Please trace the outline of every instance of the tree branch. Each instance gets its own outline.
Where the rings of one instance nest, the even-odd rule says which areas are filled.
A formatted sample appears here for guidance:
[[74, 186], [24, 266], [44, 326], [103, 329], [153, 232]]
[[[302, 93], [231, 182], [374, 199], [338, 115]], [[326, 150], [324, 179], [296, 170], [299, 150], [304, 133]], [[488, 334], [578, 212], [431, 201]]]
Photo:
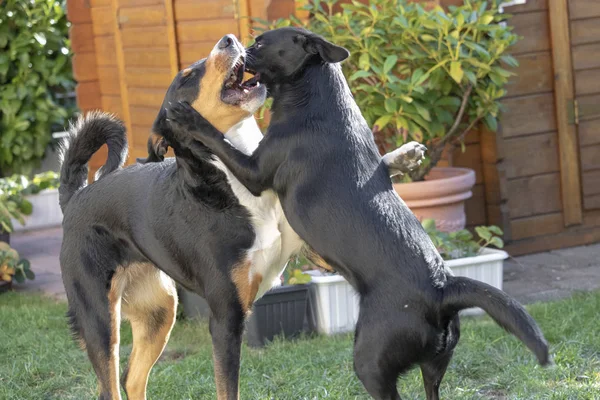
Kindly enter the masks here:
[[429, 163], [408, 174], [413, 181], [421, 181], [439, 161], [442, 157], [443, 151], [447, 143], [448, 143], [457, 136], [462, 137], [475, 126], [475, 124], [483, 117], [477, 117], [460, 135], [456, 135], [459, 126], [464, 116], [471, 93], [473, 89], [473, 85], [469, 84], [463, 95], [460, 107], [457, 113], [456, 118], [452, 126], [444, 137], [437, 143], [427, 144], [430, 149], [429, 159]]

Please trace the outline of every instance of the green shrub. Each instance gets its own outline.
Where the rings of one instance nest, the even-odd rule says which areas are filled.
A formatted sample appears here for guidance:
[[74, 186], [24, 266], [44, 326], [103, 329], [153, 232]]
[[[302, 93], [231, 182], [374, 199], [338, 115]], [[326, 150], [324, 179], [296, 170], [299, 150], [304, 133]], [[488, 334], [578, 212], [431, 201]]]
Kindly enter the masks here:
[[448, 260], [479, 255], [482, 250], [491, 245], [500, 248], [504, 248], [504, 243], [501, 238], [503, 232], [498, 226], [479, 226], [475, 227], [475, 231], [479, 239], [475, 240], [473, 234], [469, 231], [464, 229], [454, 232], [444, 232], [437, 230], [435, 221], [432, 219], [425, 219], [421, 222], [423, 227], [444, 260]]
[[59, 174], [52, 171], [47, 172], [35, 175], [31, 180], [22, 175], [16, 175], [6, 178], [0, 178], [0, 232], [5, 232], [9, 233], [13, 231], [12, 218], [17, 220], [24, 226], [24, 216], [32, 214], [33, 209], [32, 204], [24, 197], [30, 195], [34, 195], [45, 189], [56, 189], [59, 185]]
[[65, 13], [65, 0], [0, 0], [0, 74], [0, 177], [15, 173], [29, 174], [39, 164], [51, 140], [52, 130], [62, 130], [74, 108], [73, 102], [64, 97], [75, 88], [72, 76], [68, 35], [68, 24]]
[[373, 131], [392, 149], [414, 139], [428, 146], [428, 161], [409, 174], [412, 180], [422, 180], [427, 173], [440, 159], [444, 148], [450, 144], [460, 144], [466, 133], [480, 122], [484, 123], [495, 132], [501, 105], [498, 100], [507, 93], [504, 88], [511, 73], [503, 68], [503, 64], [514, 67], [518, 62], [506, 52], [517, 40], [510, 27], [498, 24], [508, 16], [498, 13], [498, 1], [467, 0], [462, 7], [450, 7], [448, 12], [439, 7], [426, 12], [418, 3], [408, 3], [404, 0], [370, 0], [367, 5], [355, 1], [340, 5], [343, 11], [335, 13], [330, 11], [338, 0], [315, 1], [303, 8], [310, 10], [311, 17], [307, 22], [301, 22], [294, 18], [263, 24], [262, 28], [301, 25], [348, 49], [352, 55], [342, 66], [352, 92], [368, 123], [373, 127]]

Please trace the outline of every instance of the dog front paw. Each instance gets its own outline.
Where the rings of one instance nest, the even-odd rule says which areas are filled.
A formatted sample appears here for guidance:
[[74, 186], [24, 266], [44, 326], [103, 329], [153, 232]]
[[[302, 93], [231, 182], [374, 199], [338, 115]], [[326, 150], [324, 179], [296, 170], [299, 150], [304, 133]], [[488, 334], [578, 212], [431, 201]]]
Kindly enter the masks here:
[[174, 125], [187, 130], [194, 130], [201, 126], [205, 120], [188, 102], [177, 102], [175, 103], [170, 103], [166, 109], [166, 120], [170, 125]]
[[427, 149], [424, 145], [414, 141], [401, 145], [403, 146], [383, 156], [383, 161], [390, 170], [390, 175], [404, 174], [409, 172], [416, 168], [421, 164], [425, 157], [425, 153]]

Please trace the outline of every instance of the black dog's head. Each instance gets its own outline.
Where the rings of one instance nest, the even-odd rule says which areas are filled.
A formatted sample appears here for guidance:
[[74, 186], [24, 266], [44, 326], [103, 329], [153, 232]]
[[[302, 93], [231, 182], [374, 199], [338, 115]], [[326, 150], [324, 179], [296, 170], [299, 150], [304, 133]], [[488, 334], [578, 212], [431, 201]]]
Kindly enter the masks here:
[[245, 82], [243, 80], [245, 69], [246, 57], [245, 50], [239, 41], [232, 35], [226, 35], [216, 44], [208, 57], [197, 62], [178, 73], [168, 89], [158, 115], [153, 125], [152, 132], [148, 140], [148, 158], [137, 162], [161, 161], [169, 146], [173, 146], [175, 138], [170, 126], [166, 120], [166, 108], [170, 103], [187, 102], [218, 130], [222, 132], [226, 132], [237, 123], [255, 113], [264, 102], [266, 97], [266, 88], [253, 78]]
[[345, 48], [332, 44], [320, 36], [302, 28], [286, 27], [266, 32], [256, 38], [254, 44], [247, 49], [248, 60], [247, 65], [248, 71], [256, 73], [256, 79], [269, 85], [285, 82], [310, 62], [319, 61], [329, 63], [339, 63], [348, 57], [349, 53]]

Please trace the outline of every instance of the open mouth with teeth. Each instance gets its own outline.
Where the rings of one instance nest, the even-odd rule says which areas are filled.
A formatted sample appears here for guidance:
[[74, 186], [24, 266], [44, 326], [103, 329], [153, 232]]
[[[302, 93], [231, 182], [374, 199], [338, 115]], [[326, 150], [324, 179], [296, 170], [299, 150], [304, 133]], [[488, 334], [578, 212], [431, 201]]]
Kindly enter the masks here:
[[250, 97], [261, 85], [259, 81], [260, 75], [256, 74], [251, 78], [243, 82], [244, 74], [247, 71], [245, 67], [245, 60], [244, 56], [240, 56], [232, 67], [229, 74], [223, 83], [222, 96], [222, 100], [226, 103], [236, 105]]

